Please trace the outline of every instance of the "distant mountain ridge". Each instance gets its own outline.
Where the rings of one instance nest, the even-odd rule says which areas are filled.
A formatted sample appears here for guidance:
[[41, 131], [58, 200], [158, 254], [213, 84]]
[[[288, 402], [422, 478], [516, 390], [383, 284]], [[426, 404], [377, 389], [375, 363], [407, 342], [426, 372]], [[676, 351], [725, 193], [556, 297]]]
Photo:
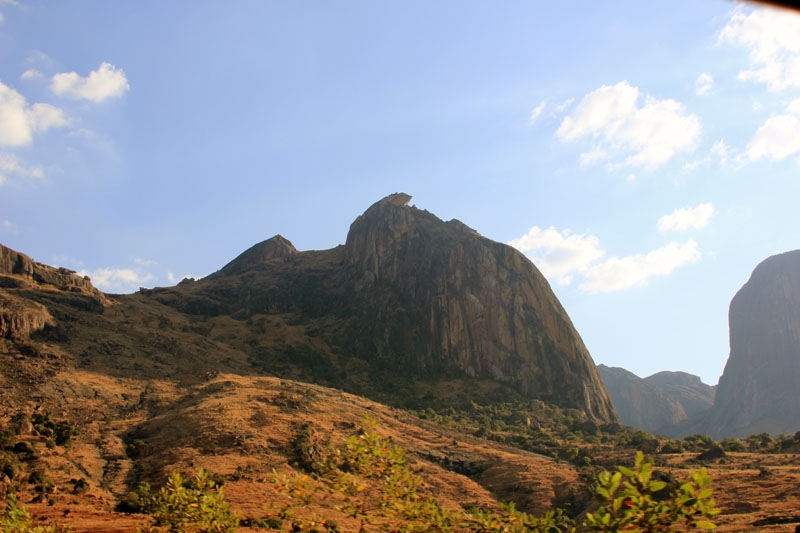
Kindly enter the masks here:
[[611, 397], [621, 421], [627, 425], [643, 429], [655, 434], [662, 434], [673, 437], [683, 436], [682, 425], [707, 411], [713, 406], [715, 387], [704, 384], [699, 377], [683, 372], [674, 372], [664, 371], [645, 378], [641, 378], [622, 368], [605, 366], [600, 364], [598, 370]]

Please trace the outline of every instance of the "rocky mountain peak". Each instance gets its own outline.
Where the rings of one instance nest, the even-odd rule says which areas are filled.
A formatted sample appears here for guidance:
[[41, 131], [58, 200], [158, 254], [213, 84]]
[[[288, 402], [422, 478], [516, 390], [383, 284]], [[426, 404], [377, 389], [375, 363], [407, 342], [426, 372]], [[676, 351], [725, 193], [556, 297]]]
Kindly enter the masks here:
[[221, 269], [223, 273], [229, 274], [242, 272], [274, 260], [284, 260], [295, 255], [299, 252], [289, 240], [280, 235], [276, 235], [251, 247]]

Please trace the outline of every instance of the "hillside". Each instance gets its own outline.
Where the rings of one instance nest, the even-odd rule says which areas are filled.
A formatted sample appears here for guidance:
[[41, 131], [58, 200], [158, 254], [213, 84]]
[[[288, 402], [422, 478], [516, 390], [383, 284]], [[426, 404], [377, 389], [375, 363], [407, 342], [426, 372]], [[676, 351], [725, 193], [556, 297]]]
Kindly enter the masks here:
[[[448, 509], [496, 508], [501, 501], [515, 501], [522, 510], [537, 512], [561, 506], [578, 518], [592, 506], [589, 487], [599, 470], [630, 463], [637, 447], [684, 449], [683, 453], [658, 454], [658, 467], [686, 477], [705, 443], [647, 441], [619, 424], [590, 358], [564, 311], [535, 267], [518, 252], [483, 238], [459, 222], [443, 222], [428, 213], [407, 206], [406, 196], [393, 196], [373, 206], [353, 224], [346, 245], [325, 251], [299, 252], [282, 236], [258, 244], [209, 277], [127, 295], [105, 295], [72, 271], [46, 266], [8, 248], [0, 247], [0, 495], [14, 489], [39, 521], [70, 525], [74, 531], [134, 531], [148, 521], [144, 516], [119, 512], [140, 480], [160, 485], [169, 471], [208, 469], [221, 481], [235, 510], [252, 521], [264, 516], [283, 498], [269, 481], [273, 471], [301, 471], [299, 443], [306, 438], [321, 450], [358, 434], [365, 413], [378, 420], [378, 432], [406, 450], [412, 470], [424, 478], [423, 494], [437, 497]], [[793, 520], [789, 509], [800, 507], [800, 466], [790, 445], [782, 457], [745, 450], [709, 464], [719, 490], [720, 531], [742, 531], [744, 525], [767, 519]], [[333, 513], [332, 503], [321, 500], [318, 508]], [[414, 318], [428, 309], [424, 326]], [[779, 526], [765, 526], [758, 531], [781, 531]]]

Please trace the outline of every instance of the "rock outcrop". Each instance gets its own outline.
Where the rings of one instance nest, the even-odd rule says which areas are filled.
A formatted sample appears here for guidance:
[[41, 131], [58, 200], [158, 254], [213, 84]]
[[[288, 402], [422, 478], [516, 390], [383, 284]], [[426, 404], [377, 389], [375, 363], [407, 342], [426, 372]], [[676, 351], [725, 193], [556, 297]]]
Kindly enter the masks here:
[[94, 287], [88, 277], [79, 276], [75, 272], [65, 268], [56, 268], [33, 261], [29, 256], [6, 247], [0, 244], [0, 287], [15, 286], [19, 284], [14, 278], [35, 283], [39, 285], [63, 291], [84, 294], [101, 301], [105, 300], [103, 293]]
[[737, 293], [730, 304], [729, 315], [730, 339], [730, 355], [717, 389], [713, 415], [709, 421], [711, 435], [717, 437], [737, 436], [741, 437], [763, 432], [775, 434], [795, 432], [800, 429], [800, 322], [800, 249], [770, 257], [756, 267], [747, 283]]
[[35, 262], [29, 256], [0, 245], [0, 337], [21, 340], [28, 338], [34, 333], [54, 324], [54, 319], [43, 304], [18, 295], [19, 289], [40, 288], [58, 293], [63, 293], [87, 300], [84, 306], [101, 308], [105, 300], [105, 296], [91, 284], [90, 279], [79, 276], [74, 272], [63, 268], [55, 268]]
[[580, 337], [543, 276], [525, 256], [510, 246], [487, 239], [457, 220], [444, 222], [428, 212], [407, 206], [411, 196], [396, 193], [373, 205], [351, 225], [344, 249], [344, 259], [353, 275], [355, 298], [360, 302], [361, 318], [359, 328], [374, 350], [377, 358], [414, 368], [422, 374], [454, 367], [472, 376], [487, 376], [513, 385], [525, 395], [567, 407], [578, 408], [602, 420], [614, 420], [614, 411], [591, 358]]
[[253, 246], [241, 254], [235, 259], [222, 268], [222, 272], [229, 273], [236, 273], [257, 267], [269, 261], [287, 259], [298, 253], [297, 249], [292, 244], [292, 243], [279, 234], [271, 238]]
[[290, 358], [284, 348], [260, 341], [255, 358], [272, 370], [277, 360], [295, 368], [300, 360], [325, 375], [324, 383], [341, 386], [341, 376], [353, 376], [355, 360], [369, 382], [404, 377], [411, 381], [465, 377], [492, 380], [515, 390], [524, 397], [579, 410], [597, 421], [617, 421], [614, 409], [586, 347], [543, 276], [527, 258], [512, 247], [486, 239], [459, 221], [444, 222], [429, 212], [409, 206], [410, 195], [393, 194], [373, 205], [352, 223], [344, 246], [322, 251], [298, 251], [282, 237], [276, 237], [251, 248], [215, 274], [188, 286], [152, 292], [159, 301], [190, 313], [211, 316], [290, 316], [289, 323], [313, 332], [314, 342], [295, 347]]

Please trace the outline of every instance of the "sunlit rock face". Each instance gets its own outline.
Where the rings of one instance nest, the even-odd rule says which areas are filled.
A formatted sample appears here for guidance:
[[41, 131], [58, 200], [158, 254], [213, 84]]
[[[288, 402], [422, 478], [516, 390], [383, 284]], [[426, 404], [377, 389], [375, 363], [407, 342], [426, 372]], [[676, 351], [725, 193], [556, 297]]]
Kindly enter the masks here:
[[8, 290], [0, 292], [0, 338], [23, 340], [55, 322], [45, 306], [24, 296], [24, 290], [33, 287], [42, 287], [51, 291], [75, 296], [75, 305], [86, 308], [101, 309], [106, 300], [103, 294], [93, 286], [87, 277], [78, 276], [75, 272], [62, 268], [56, 268], [35, 262], [28, 256], [0, 244], [0, 288]]
[[747, 283], [740, 289], [731, 302], [729, 313], [730, 335], [730, 355], [718, 386], [710, 433], [717, 436], [745, 436], [756, 433], [793, 433], [800, 429], [800, 329], [800, 250], [770, 257], [757, 266]]

